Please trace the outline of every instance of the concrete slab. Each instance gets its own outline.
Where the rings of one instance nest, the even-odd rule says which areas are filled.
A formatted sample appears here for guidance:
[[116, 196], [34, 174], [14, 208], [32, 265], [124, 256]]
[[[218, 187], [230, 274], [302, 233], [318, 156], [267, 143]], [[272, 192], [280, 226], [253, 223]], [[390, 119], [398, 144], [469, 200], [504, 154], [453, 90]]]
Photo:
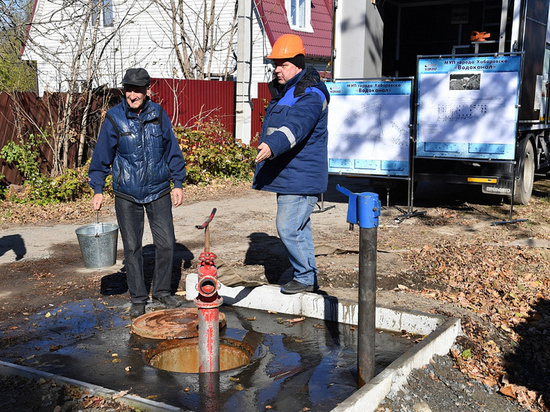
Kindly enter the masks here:
[[[119, 394], [127, 393], [191, 411], [201, 410], [201, 403], [209, 403], [214, 399], [221, 409], [229, 411], [265, 410], [267, 406], [282, 411], [307, 408], [318, 411], [328, 412], [357, 391], [357, 360], [358, 334], [354, 326], [309, 318], [294, 322], [296, 316], [226, 305], [220, 309], [228, 322], [219, 335], [250, 346], [253, 357], [247, 366], [220, 372], [216, 393], [209, 392], [200, 375], [196, 373], [183, 373], [150, 364], [148, 358], [171, 341], [145, 338], [129, 331], [133, 322], [127, 317], [129, 304], [127, 297], [114, 296], [109, 298], [89, 299], [73, 302], [32, 314], [16, 329], [8, 331], [4, 341], [8, 343], [0, 351], [0, 360], [109, 389]], [[376, 337], [375, 369], [378, 374], [414, 345], [415, 341], [400, 333], [379, 332]], [[157, 304], [151, 303], [147, 313], [169, 310]], [[195, 307], [193, 301], [184, 302], [184, 307]]]
[[[460, 319], [450, 318], [413, 311], [382, 307], [376, 307], [376, 328], [392, 332], [408, 331], [408, 333], [425, 336], [423, 340], [392, 363], [372, 380], [335, 408], [333, 412], [353, 411], [364, 412], [375, 411], [382, 400], [391, 392], [396, 392], [403, 386], [412, 370], [429, 363], [433, 356], [447, 354], [456, 338], [461, 332]], [[220, 284], [219, 295], [223, 297], [224, 304], [235, 306], [327, 320], [353, 325], [357, 325], [358, 315], [358, 303], [343, 301], [331, 296], [312, 293], [301, 293], [293, 295], [282, 295], [279, 287], [268, 285], [254, 288], [242, 287], [230, 287]], [[187, 299], [192, 300], [197, 296], [198, 274], [187, 275], [186, 282]]]
[[[411, 371], [428, 363], [435, 354], [443, 355], [447, 353], [456, 338], [461, 331], [459, 319], [450, 319], [440, 316], [418, 312], [385, 307], [377, 307], [376, 318], [377, 329], [400, 333], [404, 330], [409, 333], [424, 336], [422, 341], [414, 345], [402, 355], [405, 349], [388, 361], [374, 379], [357, 391], [354, 380], [349, 381], [352, 395], [344, 399], [333, 411], [375, 411], [382, 400], [391, 392], [398, 391], [406, 381]], [[237, 287], [233, 288], [221, 285], [219, 292], [226, 305], [238, 308], [274, 312], [290, 315], [337, 322], [342, 325], [357, 325], [358, 313], [357, 303], [322, 294], [306, 293], [291, 295], [282, 295], [279, 287], [269, 285], [253, 288]], [[118, 394], [112, 389], [106, 389], [111, 385], [98, 382], [100, 386], [22, 366], [0, 361], [0, 375], [19, 375], [34, 379], [43, 378], [61, 384], [73, 385], [98, 396], [111, 397]], [[145, 411], [164, 411], [181, 410], [170, 405], [170, 400], [163, 399], [167, 404], [132, 395], [124, 395], [119, 399], [126, 404]], [[109, 348], [115, 350], [121, 358], [133, 356], [136, 344], [130, 345], [126, 342], [121, 342], [119, 347], [113, 344]], [[196, 296], [197, 274], [186, 277], [187, 300], [193, 300]], [[72, 349], [68, 346], [63, 353], [44, 355], [46, 361], [53, 356], [66, 356], [63, 362], [72, 364]], [[147, 379], [142, 375], [139, 380], [158, 379], [157, 372], [146, 368], [139, 373], [147, 373]], [[83, 342], [77, 346], [83, 346], [87, 352], [97, 344], [92, 342]], [[287, 328], [271, 320], [266, 325], [267, 329], [273, 333], [273, 326]], [[71, 318], [64, 310], [59, 322]], [[101, 341], [102, 354], [105, 350], [105, 342]], [[120, 327], [116, 327], [111, 333], [117, 334]], [[186, 387], [178, 383], [177, 387]], [[84, 365], [87, 359], [82, 359]], [[350, 333], [350, 338], [355, 334]]]

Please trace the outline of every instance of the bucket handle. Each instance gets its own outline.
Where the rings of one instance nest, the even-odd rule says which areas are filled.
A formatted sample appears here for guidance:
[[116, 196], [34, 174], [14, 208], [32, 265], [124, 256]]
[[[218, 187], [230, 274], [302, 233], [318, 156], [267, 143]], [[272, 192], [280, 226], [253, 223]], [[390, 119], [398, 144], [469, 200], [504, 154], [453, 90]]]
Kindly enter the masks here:
[[99, 210], [100, 209], [96, 210], [96, 230], [95, 237], [99, 237]]

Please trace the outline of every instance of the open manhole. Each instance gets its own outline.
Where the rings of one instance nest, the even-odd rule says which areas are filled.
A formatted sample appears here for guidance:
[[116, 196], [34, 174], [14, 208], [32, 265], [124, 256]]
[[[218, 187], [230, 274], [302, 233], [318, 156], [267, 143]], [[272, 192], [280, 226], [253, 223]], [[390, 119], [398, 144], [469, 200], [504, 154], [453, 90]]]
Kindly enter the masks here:
[[[173, 339], [192, 338], [198, 336], [198, 308], [176, 308], [174, 309], [167, 309], [150, 312], [139, 317], [134, 320], [131, 328], [132, 332], [146, 338], [157, 339]], [[224, 328], [226, 324], [226, 316], [221, 312], [219, 312], [219, 325], [220, 329]]]
[[[173, 372], [192, 373], [199, 373], [199, 343], [198, 338], [189, 338], [191, 339], [162, 341], [157, 347], [148, 349], [145, 354], [145, 359], [147, 364], [155, 368]], [[238, 368], [249, 364], [253, 356], [254, 352], [252, 348], [245, 343], [231, 339], [222, 337], [219, 342], [219, 351], [220, 371], [225, 371]]]

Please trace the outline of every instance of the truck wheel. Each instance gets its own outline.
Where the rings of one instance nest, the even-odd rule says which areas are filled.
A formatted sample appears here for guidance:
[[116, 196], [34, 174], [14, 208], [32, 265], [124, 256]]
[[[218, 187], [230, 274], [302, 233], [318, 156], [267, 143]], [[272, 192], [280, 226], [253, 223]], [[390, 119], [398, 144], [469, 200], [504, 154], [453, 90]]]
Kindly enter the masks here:
[[526, 143], [523, 158], [522, 166], [519, 172], [519, 179], [516, 180], [513, 200], [514, 204], [518, 204], [527, 205], [530, 199], [533, 189], [535, 166], [534, 151], [532, 143], [529, 139]]

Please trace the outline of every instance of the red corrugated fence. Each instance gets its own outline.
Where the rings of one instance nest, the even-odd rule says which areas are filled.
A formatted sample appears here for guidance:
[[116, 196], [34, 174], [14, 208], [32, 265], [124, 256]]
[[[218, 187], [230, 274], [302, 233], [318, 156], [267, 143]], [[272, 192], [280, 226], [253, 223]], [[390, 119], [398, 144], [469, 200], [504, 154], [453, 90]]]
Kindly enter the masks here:
[[[235, 103], [236, 83], [231, 81], [182, 80], [171, 79], [152, 79], [152, 100], [163, 105], [174, 125], [191, 126], [210, 117], [214, 116], [218, 118], [228, 132], [235, 134]], [[0, 149], [9, 141], [17, 140], [20, 135], [25, 136], [37, 132], [36, 126], [44, 129], [48, 124], [57, 122], [57, 110], [51, 106], [51, 101], [57, 101], [61, 96], [51, 96], [47, 99], [38, 97], [31, 93], [17, 93], [19, 104], [15, 106], [12, 95], [6, 93], [0, 93]], [[252, 124], [252, 145], [256, 146], [261, 129], [262, 120], [265, 113], [265, 106], [270, 98], [266, 83], [260, 83], [258, 87], [258, 98], [253, 99]], [[0, 161], [0, 176], [5, 174], [4, 183], [20, 184], [23, 180], [17, 170]], [[89, 138], [92, 142], [97, 138], [99, 113], [95, 111], [90, 120]], [[49, 170], [52, 157], [50, 145], [42, 145], [41, 150], [41, 156], [44, 160], [44, 169]], [[25, 116], [20, 116], [18, 121], [14, 120], [14, 111], [20, 106], [25, 112]], [[75, 162], [73, 159], [68, 166], [73, 167]], [[119, 103], [115, 98], [110, 104]]]
[[217, 116], [228, 132], [234, 133], [235, 107], [235, 82], [229, 81], [190, 80], [168, 79], [152, 79], [152, 99], [163, 106], [171, 119], [174, 125], [191, 126], [195, 123], [211, 116]]

